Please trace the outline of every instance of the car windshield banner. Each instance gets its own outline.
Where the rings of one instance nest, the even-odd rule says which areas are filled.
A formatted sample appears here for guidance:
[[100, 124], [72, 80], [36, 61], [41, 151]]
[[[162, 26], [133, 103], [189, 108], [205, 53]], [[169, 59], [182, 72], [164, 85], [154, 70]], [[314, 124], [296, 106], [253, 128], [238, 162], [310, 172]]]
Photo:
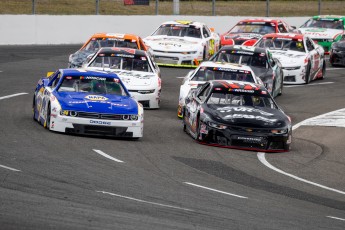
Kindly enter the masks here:
[[124, 0], [124, 5], [149, 5], [149, 0]]

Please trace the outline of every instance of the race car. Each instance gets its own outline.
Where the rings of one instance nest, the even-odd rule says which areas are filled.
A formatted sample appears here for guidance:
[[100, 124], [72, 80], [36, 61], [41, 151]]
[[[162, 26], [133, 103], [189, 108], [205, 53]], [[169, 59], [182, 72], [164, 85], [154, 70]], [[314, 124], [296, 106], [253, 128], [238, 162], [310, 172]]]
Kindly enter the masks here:
[[344, 33], [345, 25], [345, 16], [331, 15], [318, 15], [320, 16], [315, 16], [306, 21], [298, 30], [300, 33], [308, 35], [312, 40], [317, 43], [324, 48], [326, 54], [329, 54], [330, 49], [333, 42], [339, 41], [341, 37]]
[[152, 59], [145, 51], [127, 48], [122, 48], [115, 47], [111, 48], [101, 48], [84, 67], [88, 70], [99, 70], [116, 73], [122, 81], [132, 96], [146, 108], [157, 109], [160, 105], [161, 83], [160, 72], [159, 68]]
[[260, 78], [270, 94], [275, 98], [283, 93], [283, 72], [280, 61], [277, 59], [272, 57], [271, 53], [266, 49], [261, 48], [257, 47], [247, 46], [233, 45], [235, 46], [225, 46], [220, 49], [209, 61], [235, 63], [243, 65], [249, 65], [254, 72], [256, 76]]
[[235, 26], [225, 33], [221, 35], [221, 46], [230, 45], [243, 45], [250, 46], [254, 45], [256, 41], [266, 34], [271, 33], [284, 33], [293, 32], [296, 28], [287, 24], [283, 21], [279, 19], [261, 18], [255, 19], [246, 19], [238, 22]]
[[186, 99], [184, 108], [183, 121], [183, 129], [195, 139], [201, 143], [216, 146], [268, 152], [278, 152], [289, 151], [291, 142], [292, 131], [290, 118], [280, 109], [264, 86], [252, 83], [237, 81], [232, 81], [218, 80], [205, 83], [199, 90], [191, 92]]
[[52, 131], [84, 135], [93, 135], [132, 138], [137, 139], [143, 137], [143, 123], [144, 115], [142, 105], [132, 98], [120, 79], [116, 74], [103, 72], [87, 71], [80, 69], [60, 69], [46, 77], [44, 77], [39, 80], [34, 93], [33, 104], [33, 118], [46, 128]]
[[345, 66], [345, 33], [338, 42], [334, 42], [331, 47], [330, 56], [329, 60], [332, 66]]
[[256, 43], [255, 47], [265, 48], [269, 49], [273, 57], [278, 59], [282, 65], [284, 76], [284, 84], [307, 84], [311, 81], [317, 79], [323, 79], [326, 72], [326, 64], [325, 60], [324, 49], [307, 36], [302, 34], [281, 34], [267, 34]]
[[226, 63], [219, 63], [207, 61], [201, 63], [196, 69], [189, 72], [185, 77], [180, 88], [178, 111], [177, 114], [179, 118], [183, 118], [183, 111], [185, 99], [192, 89], [194, 90], [200, 87], [208, 81], [213, 80], [234, 80], [250, 82], [254, 83], [263, 84], [260, 78], [256, 77], [255, 73], [253, 72], [251, 68], [245, 65], [241, 65]]
[[143, 41], [139, 36], [131, 34], [109, 33], [97, 33], [92, 35], [90, 39], [76, 52], [70, 55], [69, 58], [68, 68], [80, 68], [86, 62], [88, 57], [90, 57], [95, 53], [102, 47], [125, 47], [135, 49], [139, 49], [147, 51], [150, 49], [145, 45]]
[[205, 24], [200, 22], [188, 21], [169, 21], [162, 24], [149, 36], [143, 39], [146, 45], [150, 47], [155, 60], [158, 65], [188, 67], [195, 67], [202, 61], [206, 60], [214, 54], [219, 48], [220, 39], [218, 34], [214, 32], [214, 28], [210, 28]]

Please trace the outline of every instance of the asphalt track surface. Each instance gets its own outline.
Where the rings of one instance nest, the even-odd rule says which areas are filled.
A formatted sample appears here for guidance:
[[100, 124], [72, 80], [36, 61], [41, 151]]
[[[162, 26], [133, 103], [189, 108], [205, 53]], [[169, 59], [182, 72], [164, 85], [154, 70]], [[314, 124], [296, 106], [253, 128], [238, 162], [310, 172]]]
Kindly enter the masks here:
[[[281, 174], [264, 165], [258, 158], [257, 152], [212, 147], [198, 144], [182, 130], [182, 125], [176, 114], [179, 86], [188, 69], [162, 68], [162, 102], [160, 110], [145, 110], [144, 137], [138, 141], [76, 136], [49, 132], [32, 119], [32, 106], [33, 91], [38, 79], [47, 72], [66, 67], [69, 54], [77, 50], [80, 46], [0, 46], [0, 229], [166, 229], [336, 229], [345, 229], [345, 192], [345, 163], [345, 129], [336, 127], [302, 126], [294, 130], [292, 149], [289, 153], [264, 154], [267, 162], [285, 172], [295, 176], [336, 190], [328, 190]], [[345, 107], [345, 69], [329, 69], [324, 80], [311, 82], [309, 86], [285, 87], [283, 95], [275, 100], [291, 117], [294, 124], [309, 118]], [[28, 93], [11, 97], [4, 97], [18, 93]]]

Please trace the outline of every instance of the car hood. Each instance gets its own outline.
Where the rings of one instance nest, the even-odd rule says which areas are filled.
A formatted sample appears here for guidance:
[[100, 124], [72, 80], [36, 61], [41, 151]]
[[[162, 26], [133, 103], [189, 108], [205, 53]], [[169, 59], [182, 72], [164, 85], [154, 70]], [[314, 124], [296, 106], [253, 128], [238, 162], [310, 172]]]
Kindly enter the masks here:
[[53, 95], [55, 95], [61, 106], [62, 110], [70, 110], [90, 112], [104, 113], [119, 114], [138, 114], [138, 106], [136, 101], [130, 97], [106, 94], [89, 94], [85, 93], [65, 92], [57, 92]]
[[270, 50], [270, 53], [271, 51], [273, 57], [277, 58], [281, 63], [283, 67], [289, 66], [302, 65], [304, 62], [305, 57], [306, 59], [307, 54], [302, 52], [287, 50]]
[[145, 39], [145, 43], [153, 49], [153, 51], [159, 50], [157, 51], [177, 52], [181, 52], [196, 51], [201, 45], [202, 40], [198, 38], [185, 37], [181, 37], [167, 36], [163, 35], [165, 36], [150, 36], [146, 38]]
[[251, 128], [285, 128], [288, 124], [288, 120], [286, 115], [281, 111], [277, 109], [264, 108], [260, 107], [235, 106], [221, 105], [209, 104], [211, 105], [204, 105], [204, 111], [212, 116], [212, 120], [224, 124], [237, 126], [241, 126]]
[[336, 48], [343, 50], [345, 49], [345, 41], [341, 41], [333, 43], [333, 47]]
[[259, 39], [263, 36], [262, 35], [255, 33], [227, 33], [229, 34], [225, 34], [224, 37], [226, 39], [231, 39], [246, 40], [255, 39]]
[[339, 34], [340, 33], [344, 31], [342, 30], [333, 29], [321, 28], [299, 28], [299, 31], [304, 34], [308, 35], [310, 38], [315, 39], [323, 39], [321, 38], [328, 39], [333, 39], [335, 35]]

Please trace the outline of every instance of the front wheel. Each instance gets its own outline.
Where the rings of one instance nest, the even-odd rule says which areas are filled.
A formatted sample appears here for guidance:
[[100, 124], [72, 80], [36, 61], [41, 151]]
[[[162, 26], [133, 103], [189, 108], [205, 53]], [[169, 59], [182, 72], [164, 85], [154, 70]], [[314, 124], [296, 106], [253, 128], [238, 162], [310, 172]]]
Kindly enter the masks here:
[[326, 63], [324, 60], [322, 68], [322, 74], [320, 78], [318, 79], [323, 80], [326, 74]]
[[46, 120], [44, 124], [45, 124], [44, 127], [49, 130], [50, 130], [51, 115], [51, 107], [49, 103], [48, 105], [46, 117]]
[[284, 87], [283, 78], [283, 74], [282, 72], [280, 76], [281, 76], [280, 90], [279, 88], [279, 91], [278, 96], [281, 96], [283, 93], [283, 85]]
[[309, 84], [310, 80], [310, 73], [311, 67], [310, 62], [307, 67], [307, 69], [305, 77], [305, 84]]

